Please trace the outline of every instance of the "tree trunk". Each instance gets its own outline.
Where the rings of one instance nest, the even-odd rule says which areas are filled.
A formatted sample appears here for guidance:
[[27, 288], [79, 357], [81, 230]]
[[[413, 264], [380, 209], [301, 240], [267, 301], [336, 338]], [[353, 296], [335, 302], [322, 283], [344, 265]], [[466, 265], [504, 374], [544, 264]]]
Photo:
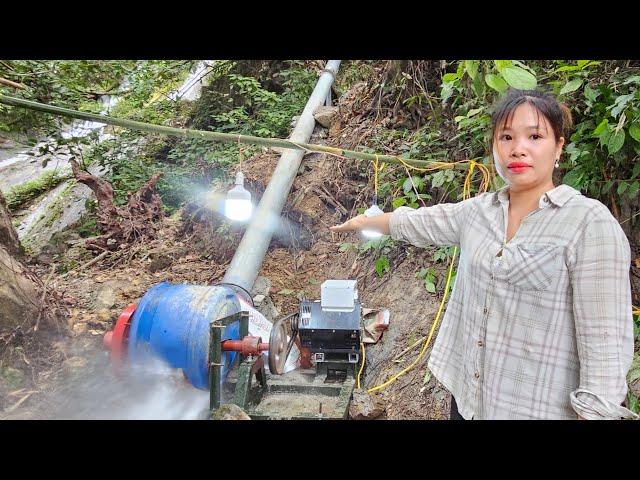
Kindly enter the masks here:
[[21, 249], [18, 237], [12, 224], [11, 219], [4, 196], [0, 193], [0, 245], [4, 246], [8, 253], [12, 255], [18, 255], [21, 253]]
[[4, 198], [0, 192], [0, 332], [7, 331], [24, 324], [29, 326], [36, 321], [41, 310], [40, 290], [41, 284], [37, 278], [21, 260], [21, 247], [16, 233], [12, 225], [10, 216]]

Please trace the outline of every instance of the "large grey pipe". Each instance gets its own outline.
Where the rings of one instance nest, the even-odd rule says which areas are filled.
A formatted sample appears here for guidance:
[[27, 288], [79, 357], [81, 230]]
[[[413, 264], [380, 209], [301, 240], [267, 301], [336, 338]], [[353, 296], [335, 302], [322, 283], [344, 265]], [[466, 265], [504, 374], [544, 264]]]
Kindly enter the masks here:
[[[286, 150], [280, 158], [269, 183], [226, 273], [221, 283], [235, 284], [247, 291], [251, 289], [260, 269], [273, 234], [280, 224], [280, 215], [300, 165], [304, 152], [299, 150]], [[341, 60], [329, 60], [290, 137], [291, 141], [307, 143], [315, 127], [314, 110], [325, 102], [338, 70]]]

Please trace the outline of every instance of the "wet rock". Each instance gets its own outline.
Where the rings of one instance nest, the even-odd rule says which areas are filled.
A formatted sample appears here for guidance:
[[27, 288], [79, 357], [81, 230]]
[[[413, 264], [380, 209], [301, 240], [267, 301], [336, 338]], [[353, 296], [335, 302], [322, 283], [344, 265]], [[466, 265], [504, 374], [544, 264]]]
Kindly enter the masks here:
[[92, 304], [92, 309], [96, 311], [112, 309], [115, 305], [117, 300], [117, 294], [130, 287], [130, 283], [120, 280], [111, 280], [105, 282], [95, 294]]
[[5, 149], [11, 149], [16, 147], [16, 146], [15, 142], [10, 139], [4, 137], [0, 137], [0, 148]]
[[271, 281], [266, 277], [258, 276], [254, 283], [251, 293], [254, 297], [260, 294], [266, 296], [268, 295], [271, 287]]
[[385, 406], [383, 401], [376, 395], [372, 395], [363, 390], [354, 390], [353, 397], [349, 409], [350, 418], [357, 420], [370, 420], [380, 417], [385, 411]]
[[234, 404], [223, 404], [216, 410], [211, 413], [211, 420], [252, 420], [241, 408]]
[[317, 122], [321, 125], [326, 128], [330, 128], [332, 124], [338, 115], [338, 107], [328, 106], [319, 106], [314, 112], [314, 117]]
[[274, 322], [280, 315], [280, 313], [270, 297], [265, 297], [260, 305], [256, 305], [256, 309], [263, 315], [264, 315], [267, 320]]

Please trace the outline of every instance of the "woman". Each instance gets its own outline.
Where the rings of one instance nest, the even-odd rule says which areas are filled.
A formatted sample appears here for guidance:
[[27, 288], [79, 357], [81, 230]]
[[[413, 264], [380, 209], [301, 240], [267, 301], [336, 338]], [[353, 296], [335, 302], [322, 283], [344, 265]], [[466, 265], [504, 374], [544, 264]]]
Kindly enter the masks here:
[[633, 326], [629, 275], [630, 245], [620, 226], [603, 204], [566, 185], [555, 186], [552, 177], [559, 160], [571, 122], [570, 112], [551, 95], [535, 91], [511, 90], [499, 104], [492, 117], [492, 148], [496, 169], [506, 183], [505, 188], [457, 203], [414, 209], [402, 207], [374, 218], [360, 215], [330, 230], [337, 232], [372, 229], [421, 247], [429, 245], [458, 245], [461, 251], [456, 282], [427, 367], [452, 394], [452, 418], [458, 414], [465, 419], [593, 419], [638, 417], [621, 405], [627, 392], [626, 376], [633, 358]]

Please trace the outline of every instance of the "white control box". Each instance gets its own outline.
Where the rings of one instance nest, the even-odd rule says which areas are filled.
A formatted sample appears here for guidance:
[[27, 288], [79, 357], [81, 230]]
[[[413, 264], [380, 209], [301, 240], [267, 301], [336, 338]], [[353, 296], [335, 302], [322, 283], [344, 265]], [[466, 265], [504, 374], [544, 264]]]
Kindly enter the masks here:
[[323, 311], [350, 312], [354, 310], [355, 306], [355, 302], [358, 298], [356, 280], [327, 280], [321, 284], [321, 307]]

